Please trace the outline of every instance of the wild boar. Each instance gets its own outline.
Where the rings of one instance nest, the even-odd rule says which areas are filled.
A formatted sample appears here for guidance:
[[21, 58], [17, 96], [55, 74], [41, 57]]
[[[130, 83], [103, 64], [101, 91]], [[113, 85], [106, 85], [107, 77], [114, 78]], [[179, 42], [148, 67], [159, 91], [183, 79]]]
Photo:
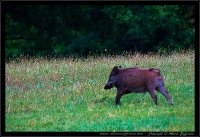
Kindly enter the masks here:
[[115, 100], [115, 104], [118, 105], [122, 96], [122, 95], [132, 93], [144, 93], [149, 92], [155, 104], [157, 105], [157, 98], [155, 90], [156, 90], [162, 94], [171, 105], [173, 105], [173, 101], [168, 92], [166, 88], [165, 88], [163, 76], [160, 74], [160, 70], [155, 68], [138, 68], [138, 67], [119, 69], [116, 65], [112, 70], [111, 72], [108, 80], [104, 87], [105, 90], [115, 87], [117, 88], [117, 92]]

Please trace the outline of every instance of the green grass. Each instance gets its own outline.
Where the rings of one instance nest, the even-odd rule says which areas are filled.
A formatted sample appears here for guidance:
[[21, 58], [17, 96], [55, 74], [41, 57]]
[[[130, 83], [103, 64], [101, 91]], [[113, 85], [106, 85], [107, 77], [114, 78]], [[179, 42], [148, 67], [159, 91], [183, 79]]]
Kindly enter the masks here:
[[[17, 59], [6, 64], [6, 131], [100, 131], [136, 131], [194, 131], [194, 95], [194, 51], [179, 53], [174, 52], [173, 54], [166, 56], [162, 56], [150, 54], [146, 55], [138, 54], [126, 54], [123, 56], [112, 56], [90, 57], [86, 59], [75, 59], [71, 58], [55, 59], [36, 58], [28, 59], [24, 57]], [[122, 97], [120, 106], [113, 106], [116, 92], [116, 88], [106, 91], [103, 89], [104, 85], [113, 66], [120, 65], [123, 67], [131, 67], [136, 65], [140, 67], [153, 67], [160, 68], [161, 72], [164, 76], [166, 86], [176, 105], [170, 106], [161, 94], [157, 92], [159, 105], [155, 106], [149, 94], [146, 94], [143, 102], [141, 100], [142, 94], [130, 94]]]

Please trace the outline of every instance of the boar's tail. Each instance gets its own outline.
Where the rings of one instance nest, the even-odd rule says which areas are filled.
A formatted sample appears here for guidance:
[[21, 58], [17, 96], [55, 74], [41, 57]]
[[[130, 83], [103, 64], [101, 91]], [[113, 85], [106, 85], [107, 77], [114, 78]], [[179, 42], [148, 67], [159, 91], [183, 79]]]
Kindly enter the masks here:
[[154, 71], [158, 73], [159, 76], [160, 74], [160, 70], [155, 68], [149, 68], [149, 71]]

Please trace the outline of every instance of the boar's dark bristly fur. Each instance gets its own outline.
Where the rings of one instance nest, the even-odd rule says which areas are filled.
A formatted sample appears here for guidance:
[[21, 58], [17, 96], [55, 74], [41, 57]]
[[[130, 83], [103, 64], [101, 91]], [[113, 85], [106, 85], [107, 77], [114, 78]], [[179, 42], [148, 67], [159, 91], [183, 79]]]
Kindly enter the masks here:
[[159, 69], [153, 68], [138, 68], [138, 67], [119, 69], [116, 65], [112, 70], [111, 72], [108, 80], [104, 87], [104, 89], [110, 89], [114, 87], [118, 88], [117, 89], [117, 93], [115, 101], [115, 104], [119, 104], [121, 99], [122, 95], [127, 94], [132, 92], [139, 93], [144, 93], [149, 92], [155, 104], [157, 105], [157, 97], [155, 91], [155, 90], [161, 93], [167, 100], [170, 104], [173, 104], [172, 98], [170, 96], [166, 88], [165, 88], [163, 76], [161, 74]]

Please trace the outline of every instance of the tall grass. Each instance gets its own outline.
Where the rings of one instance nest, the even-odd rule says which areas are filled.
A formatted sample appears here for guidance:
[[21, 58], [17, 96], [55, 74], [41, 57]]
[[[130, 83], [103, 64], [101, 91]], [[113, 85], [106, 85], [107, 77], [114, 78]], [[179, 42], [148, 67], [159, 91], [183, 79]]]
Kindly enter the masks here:
[[[98, 57], [92, 56], [85, 59], [69, 58], [56, 59], [38, 58], [34, 58], [28, 59], [23, 57], [6, 63], [6, 131], [100, 131], [159, 131], [194, 131], [194, 69], [194, 51], [181, 52], [168, 55], [150, 54], [143, 55], [139, 53], [131, 54], [126, 54], [119, 56], [102, 56]], [[151, 67], [160, 68], [161, 72], [165, 79], [165, 84], [175, 102], [175, 106], [170, 106], [162, 95], [157, 92], [159, 105], [155, 106], [149, 94], [146, 94], [143, 101], [141, 101], [142, 94], [131, 94], [123, 96], [119, 107], [113, 105], [116, 92], [116, 89], [105, 91], [103, 87], [112, 68], [117, 65], [124, 67], [130, 67], [134, 66], [143, 67]]]

